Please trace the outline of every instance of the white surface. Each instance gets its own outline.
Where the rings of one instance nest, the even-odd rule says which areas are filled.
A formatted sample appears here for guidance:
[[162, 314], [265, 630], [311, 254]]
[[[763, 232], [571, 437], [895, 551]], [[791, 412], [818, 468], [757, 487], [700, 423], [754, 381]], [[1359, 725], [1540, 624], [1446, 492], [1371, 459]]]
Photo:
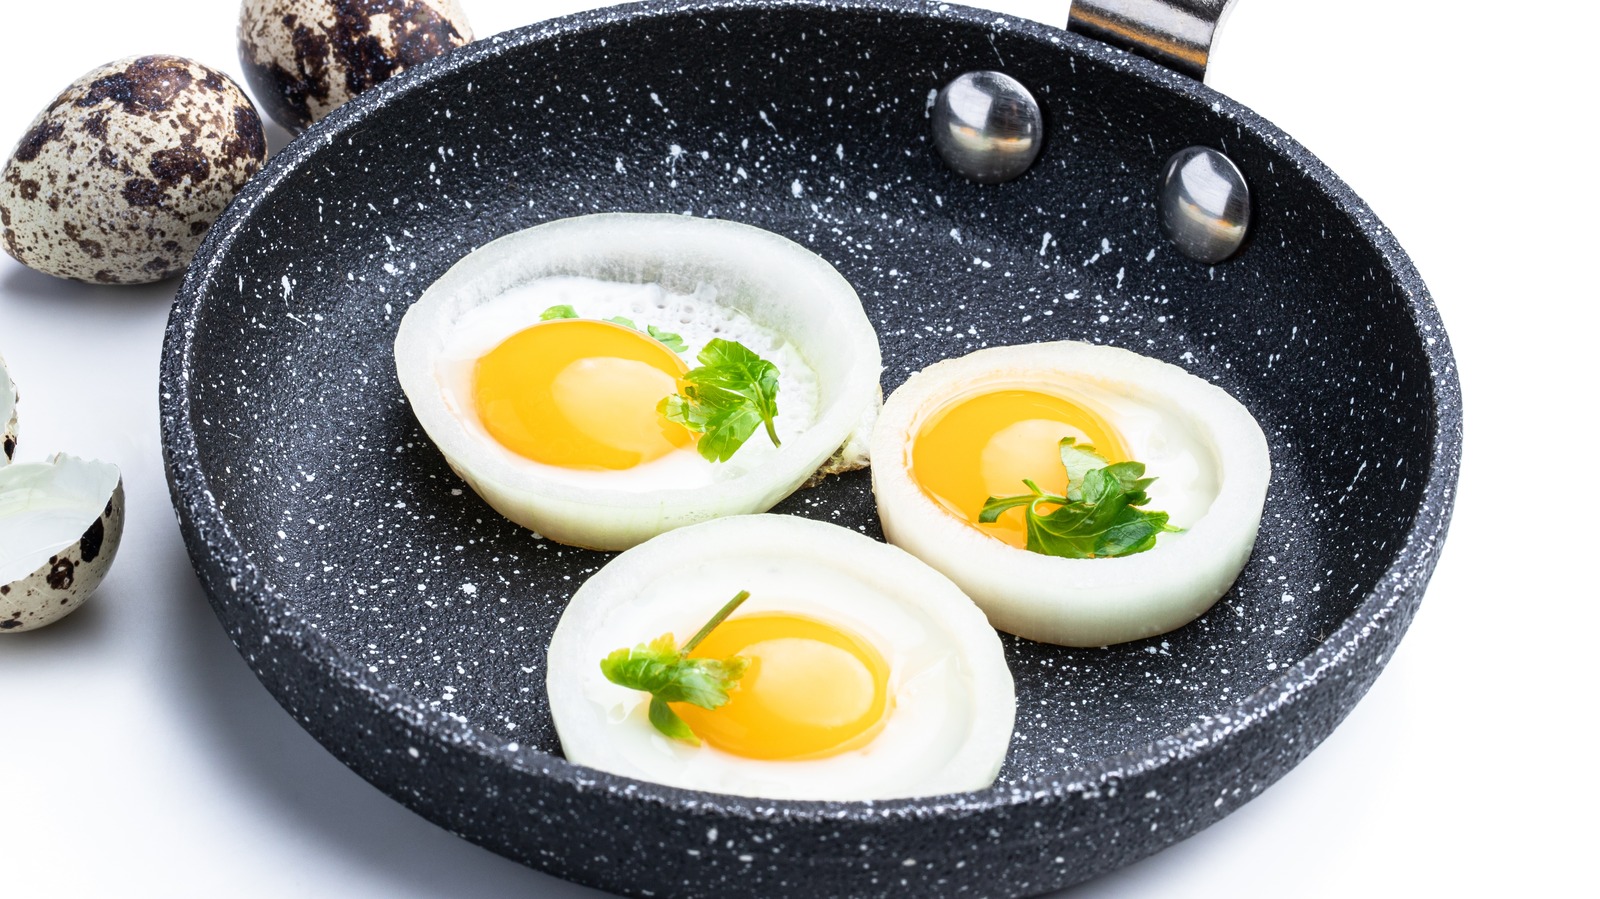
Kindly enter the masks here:
[[[1576, 579], [1594, 553], [1582, 542], [1599, 495], [1587, 475], [1593, 378], [1596, 291], [1583, 270], [1595, 251], [1587, 139], [1595, 84], [1584, 41], [1600, 23], [1587, 4], [1529, 3], [1513, 16], [1503, 4], [1372, 0], [1243, 0], [1218, 45], [1211, 81], [1296, 136], [1341, 174], [1395, 232], [1429, 283], [1454, 342], [1466, 394], [1469, 440], [1453, 533], [1412, 631], [1365, 701], [1308, 761], [1234, 815], [1186, 842], [1071, 893], [1076, 897], [1570, 894], [1594, 836], [1595, 755], [1583, 737], [1595, 679], [1586, 660], [1595, 625], [1596, 587]], [[61, 450], [120, 463], [126, 479], [129, 518], [121, 556], [101, 592], [70, 619], [37, 633], [0, 639], [0, 893], [8, 897], [127, 895], [568, 897], [598, 895], [520, 867], [431, 826], [351, 774], [309, 738], [257, 683], [212, 616], [188, 566], [163, 481], [157, 417], [157, 370], [163, 326], [175, 282], [139, 289], [100, 288], [50, 280], [0, 256], [0, 347], [23, 391], [21, 460]], [[192, 56], [236, 74], [233, 2], [67, 2], [6, 4], [0, 138], [8, 147], [55, 92], [92, 66], [123, 55], [162, 51]], [[588, 3], [472, 0], [465, 4], [481, 36]], [[1003, 10], [1063, 22], [1066, 3], [988, 0]]]

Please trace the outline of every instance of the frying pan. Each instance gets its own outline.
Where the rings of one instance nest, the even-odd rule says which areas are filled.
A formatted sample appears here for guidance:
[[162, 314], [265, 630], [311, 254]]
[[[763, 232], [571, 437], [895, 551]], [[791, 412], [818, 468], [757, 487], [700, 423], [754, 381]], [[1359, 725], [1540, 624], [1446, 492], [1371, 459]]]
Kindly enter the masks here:
[[[313, 735], [354, 770], [422, 815], [491, 849], [559, 876], [623, 894], [713, 895], [732, 888], [761, 895], [1026, 895], [1060, 888], [1138, 859], [1219, 820], [1281, 776], [1331, 731], [1368, 687], [1412, 619], [1447, 528], [1460, 448], [1460, 392], [1447, 340], [1423, 283], [1389, 233], [1337, 177], [1283, 132], [1193, 79], [1077, 34], [961, 7], [853, 2], [650, 3], [577, 15], [488, 38], [357, 98], [281, 152], [215, 225], [180, 289], [163, 352], [163, 435], [171, 490], [191, 559], [222, 623], [262, 682]], [[563, 761], [544, 698], [544, 648], [566, 598], [608, 555], [552, 545], [498, 518], [455, 478], [415, 423], [394, 379], [391, 343], [404, 308], [460, 257], [494, 238], [550, 219], [599, 211], [663, 211], [740, 220], [789, 236], [831, 261], [857, 288], [884, 344], [886, 392], [926, 364], [987, 345], [1069, 338], [1119, 345], [1178, 364], [1226, 388], [1259, 418], [1275, 462], [1260, 538], [1239, 583], [1203, 618], [1167, 636], [1105, 649], [1067, 649], [1004, 638], [1019, 698], [1016, 734], [996, 786], [973, 794], [873, 803], [776, 802], [665, 789]], [[1031, 172], [1005, 185], [974, 185], [940, 164], [929, 137], [929, 92], [971, 68], [1000, 68], [1029, 87], [1043, 105], [1047, 141]], [[1206, 266], [1179, 254], [1157, 225], [1156, 190], [1163, 161], [1190, 144], [1223, 150], [1249, 179], [1254, 209], [1249, 241], [1234, 259]], [[776, 509], [878, 532], [866, 473], [833, 478]]]

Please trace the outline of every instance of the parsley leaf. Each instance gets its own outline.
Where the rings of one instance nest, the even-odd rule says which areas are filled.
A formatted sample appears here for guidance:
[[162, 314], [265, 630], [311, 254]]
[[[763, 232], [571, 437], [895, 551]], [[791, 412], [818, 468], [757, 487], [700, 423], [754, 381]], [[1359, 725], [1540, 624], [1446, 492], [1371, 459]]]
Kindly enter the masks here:
[[647, 328], [648, 335], [667, 346], [671, 350], [680, 354], [686, 352], [687, 346], [679, 334], [666, 331], [650, 324]]
[[648, 719], [657, 730], [670, 738], [680, 740], [696, 746], [701, 745], [698, 737], [683, 719], [672, 710], [666, 701], [657, 696], [652, 696], [648, 709]]
[[1088, 471], [1106, 466], [1109, 462], [1099, 455], [1091, 444], [1078, 445], [1074, 439], [1069, 437], [1061, 441], [1059, 452], [1068, 476], [1068, 488], [1066, 496], [1075, 502], [1082, 499], [1081, 488]]
[[1156, 479], [1143, 477], [1146, 466], [1138, 462], [1109, 463], [1088, 445], [1077, 445], [1072, 437], [1062, 439], [1060, 449], [1063, 464], [1069, 474], [1069, 489], [1064, 497], [1045, 493], [1033, 481], [1023, 481], [1030, 493], [1007, 497], [989, 497], [979, 514], [979, 523], [992, 523], [1007, 510], [1025, 506], [1027, 550], [1067, 558], [1103, 558], [1129, 555], [1154, 548], [1158, 534], [1183, 530], [1169, 524], [1169, 514], [1137, 508], [1151, 501], [1146, 489]]
[[697, 446], [701, 455], [712, 462], [726, 462], [762, 425], [774, 446], [781, 446], [773, 421], [778, 414], [776, 399], [779, 388], [777, 367], [737, 342], [718, 338], [710, 341], [697, 356], [701, 366], [682, 375], [680, 393], [662, 400], [657, 410], [669, 420], [701, 434]]
[[[651, 325], [646, 327], [646, 333], [675, 352], [681, 354], [687, 350], [687, 345], [678, 334]], [[574, 306], [563, 304], [547, 308], [540, 316], [541, 321], [579, 318]], [[637, 324], [631, 319], [621, 316], [614, 316], [603, 321], [620, 325], [635, 330], [639, 330]]]
[[749, 660], [737, 655], [724, 660], [689, 658], [688, 654], [717, 626], [751, 595], [742, 590], [718, 611], [680, 650], [671, 634], [662, 635], [649, 643], [614, 651], [601, 661], [601, 671], [608, 680], [621, 686], [650, 693], [649, 719], [658, 731], [672, 738], [699, 745], [699, 739], [682, 719], [670, 708], [669, 703], [686, 702], [707, 709], [717, 709], [728, 701], [728, 693], [741, 679]]

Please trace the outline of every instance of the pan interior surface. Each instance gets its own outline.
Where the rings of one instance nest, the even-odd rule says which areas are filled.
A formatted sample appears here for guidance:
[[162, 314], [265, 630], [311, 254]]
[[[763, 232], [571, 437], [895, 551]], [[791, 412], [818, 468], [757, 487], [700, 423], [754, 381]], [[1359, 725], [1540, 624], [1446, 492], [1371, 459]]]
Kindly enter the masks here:
[[[556, 218], [606, 211], [668, 212], [738, 220], [788, 236], [828, 260], [856, 287], [883, 343], [885, 393], [927, 364], [986, 346], [1068, 338], [1115, 345], [1175, 363], [1229, 390], [1257, 416], [1272, 448], [1273, 476], [1254, 556], [1233, 589], [1202, 619], [1162, 637], [1104, 649], [1069, 649], [1004, 638], [1019, 700], [1015, 735], [994, 794], [1061, 780], [1222, 717], [1281, 680], [1349, 620], [1393, 565], [1422, 506], [1436, 450], [1435, 378], [1410, 295], [1339, 196], [1236, 107], [1212, 106], [1042, 29], [847, 5], [826, 11], [775, 6], [747, 12], [726, 8], [573, 18], [496, 46], [488, 41], [356, 104], [293, 146], [219, 228], [191, 275], [187, 404], [200, 476], [267, 591], [271, 615], [314, 633], [354, 675], [383, 685], [395, 706], [468, 725], [484, 740], [560, 757], [544, 691], [546, 646], [567, 597], [610, 556], [553, 544], [499, 518], [454, 475], [417, 425], [397, 385], [391, 346], [404, 310], [460, 257], [494, 238]], [[1044, 106], [1048, 141], [1033, 171], [1007, 185], [972, 185], [942, 166], [928, 136], [929, 95], [961, 71], [1000, 67], [1028, 86]], [[1154, 197], [1164, 160], [1193, 143], [1223, 148], [1249, 177], [1257, 216], [1238, 258], [1208, 267], [1180, 255], [1157, 226]], [[866, 471], [799, 492], [775, 509], [880, 535]]]

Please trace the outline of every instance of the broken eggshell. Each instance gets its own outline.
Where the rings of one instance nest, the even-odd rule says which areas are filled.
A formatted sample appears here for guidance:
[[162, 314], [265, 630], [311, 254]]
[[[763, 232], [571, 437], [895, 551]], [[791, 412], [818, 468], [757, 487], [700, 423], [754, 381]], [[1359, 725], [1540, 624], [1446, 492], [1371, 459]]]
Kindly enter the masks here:
[[0, 240], [7, 252], [28, 267], [58, 277], [101, 283], [131, 284], [158, 281], [183, 272], [210, 225], [265, 160], [266, 145], [258, 113], [239, 87], [223, 73], [184, 58], [156, 55], [125, 58], [90, 71], [62, 91], [35, 119], [0, 172]]
[[0, 634], [25, 631], [51, 624], [77, 609], [99, 586], [117, 554], [124, 522], [124, 490], [117, 466], [59, 454], [42, 463], [19, 463], [0, 468]]
[[13, 457], [16, 445], [18, 424], [16, 406], [20, 397], [14, 384], [10, 379], [3, 357], [0, 357], [0, 467], [8, 464]]
[[303, 130], [358, 94], [373, 87], [406, 68], [420, 64], [473, 41], [473, 33], [458, 0], [381, 0], [365, 3], [336, 2], [332, 0], [242, 0], [238, 35], [240, 58], [248, 84], [268, 115], [293, 133]]

